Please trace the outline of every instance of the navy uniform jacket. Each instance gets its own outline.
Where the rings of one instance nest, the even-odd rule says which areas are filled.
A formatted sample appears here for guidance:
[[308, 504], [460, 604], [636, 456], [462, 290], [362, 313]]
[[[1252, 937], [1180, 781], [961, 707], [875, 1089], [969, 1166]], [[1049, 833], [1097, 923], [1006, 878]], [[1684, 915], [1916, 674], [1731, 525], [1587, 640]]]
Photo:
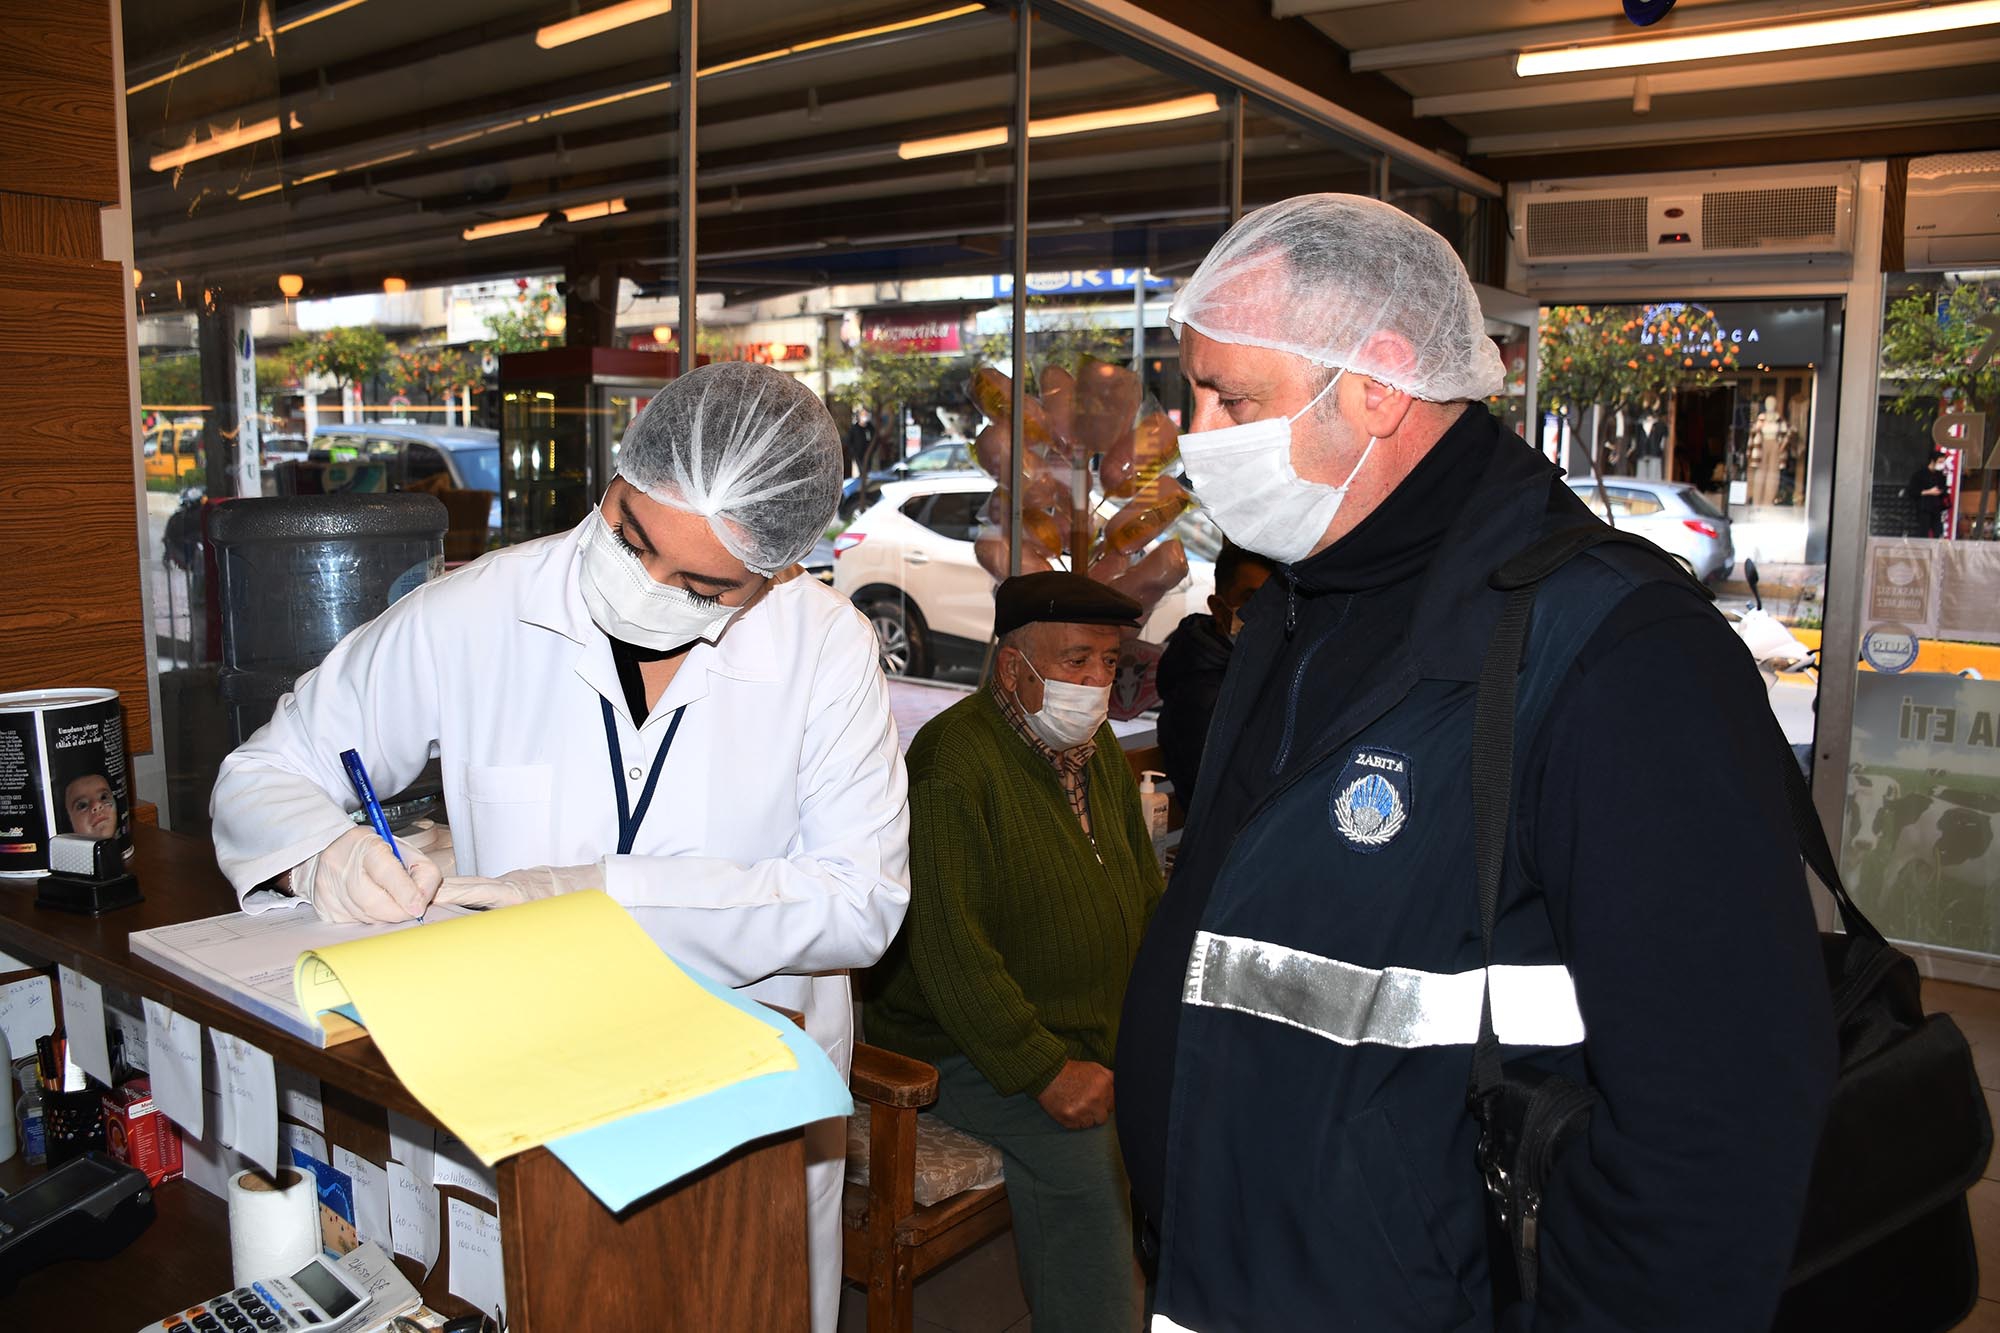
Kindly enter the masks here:
[[[1169, 886], [1129, 991], [1118, 1065], [1121, 1134], [1134, 1117], [1166, 1117], [1156, 1329], [1175, 1331], [1767, 1328], [1788, 1264], [1836, 1058], [1830, 1004], [1777, 766], [1783, 757], [1756, 672], [1720, 617], [1662, 560], [1617, 546], [1582, 555], [1541, 586], [1522, 679], [1514, 822], [1496, 929], [1493, 1007], [1504, 1056], [1594, 1082], [1603, 1097], [1587, 1138], [1560, 1159], [1543, 1208], [1541, 1296], [1535, 1309], [1494, 1310], [1484, 1197], [1465, 1097], [1480, 996], [1481, 943], [1473, 871], [1469, 762], [1475, 682], [1502, 600], [1487, 575], [1542, 532], [1594, 521], [1545, 461], [1474, 406], [1461, 428], [1492, 432], [1491, 461], [1427, 569], [1407, 634], [1377, 655], [1319, 734], [1285, 739], [1307, 755], [1230, 828], [1206, 823], [1205, 800], [1253, 710], [1277, 705], [1252, 687], [1284, 651], [1285, 616], [1256, 614], [1241, 635], [1210, 738], [1187, 840], [1222, 840], [1211, 884]], [[1583, 672], [1604, 639], [1653, 645], [1681, 674], [1630, 703], [1618, 735], [1568, 734], [1564, 712], [1618, 684]], [[1649, 804], [1616, 819], [1635, 839], [1612, 849], [1569, 818], [1616, 779]], [[1648, 726], [1658, 728], [1664, 775], [1633, 758]], [[1167, 1018], [1178, 1020], [1172, 1040], [1147, 1046]], [[1693, 761], [1687, 732], [1715, 742]], [[1166, 1105], [1133, 1101], [1164, 1086]]]

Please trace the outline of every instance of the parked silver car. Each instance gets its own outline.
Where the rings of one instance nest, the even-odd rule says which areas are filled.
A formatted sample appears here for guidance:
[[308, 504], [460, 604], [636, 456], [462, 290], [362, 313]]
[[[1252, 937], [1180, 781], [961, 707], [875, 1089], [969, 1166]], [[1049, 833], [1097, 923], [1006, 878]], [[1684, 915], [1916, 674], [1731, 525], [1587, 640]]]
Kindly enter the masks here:
[[1705, 583], [1719, 582], [1728, 576], [1735, 564], [1730, 520], [1691, 484], [1617, 477], [1604, 478], [1605, 499], [1600, 500], [1595, 479], [1584, 475], [1566, 478], [1568, 484], [1599, 517], [1607, 517], [1618, 529], [1640, 535], [1674, 556], [1698, 579]]

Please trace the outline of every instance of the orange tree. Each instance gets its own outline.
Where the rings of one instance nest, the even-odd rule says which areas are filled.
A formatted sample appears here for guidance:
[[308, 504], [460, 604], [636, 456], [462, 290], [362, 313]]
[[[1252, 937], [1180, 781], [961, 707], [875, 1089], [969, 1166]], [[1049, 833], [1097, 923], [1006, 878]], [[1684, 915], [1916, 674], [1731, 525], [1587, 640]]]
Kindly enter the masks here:
[[1645, 306], [1557, 306], [1544, 309], [1541, 325], [1539, 399], [1543, 409], [1561, 412], [1575, 438], [1582, 438], [1590, 407], [1599, 407], [1594, 438], [1588, 440], [1593, 471], [1600, 476], [1614, 415], [1648, 406], [1667, 412], [1675, 391], [1710, 387], [1735, 366], [1742, 347], [1706, 308], [1689, 302]]
[[340, 389], [364, 382], [380, 372], [388, 358], [389, 346], [386, 338], [375, 329], [362, 327], [339, 327], [295, 339], [285, 350], [283, 357], [302, 381], [307, 374], [320, 374], [332, 379]]
[[427, 403], [434, 403], [444, 394], [484, 384], [480, 346], [475, 344], [464, 346], [403, 346], [392, 348], [387, 368], [389, 386], [398, 392], [423, 394]]
[[532, 285], [528, 279], [518, 278], [516, 297], [510, 308], [485, 318], [484, 322], [491, 337], [490, 349], [495, 355], [542, 350], [565, 345], [564, 335], [548, 330], [551, 317], [562, 313], [561, 299], [552, 285]]

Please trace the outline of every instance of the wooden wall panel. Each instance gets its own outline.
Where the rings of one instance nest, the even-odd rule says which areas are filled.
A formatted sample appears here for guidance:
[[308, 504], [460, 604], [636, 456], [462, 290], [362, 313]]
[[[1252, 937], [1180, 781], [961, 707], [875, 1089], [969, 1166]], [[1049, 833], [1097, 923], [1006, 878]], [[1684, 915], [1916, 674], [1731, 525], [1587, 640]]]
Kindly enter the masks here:
[[43, 196], [0, 193], [0, 251], [18, 255], [42, 255], [83, 260], [98, 260], [103, 254], [100, 207], [92, 201], [52, 198]]
[[90, 200], [102, 205], [115, 205], [119, 199], [115, 95], [109, 4], [104, 0], [38, 0], [4, 6], [5, 36], [0, 42], [0, 187], [12, 192]]
[[117, 689], [125, 705], [128, 751], [150, 750], [151, 728], [146, 678], [129, 383], [124, 269], [99, 258], [98, 205], [92, 201], [0, 194], [0, 691], [68, 685], [99, 685]]

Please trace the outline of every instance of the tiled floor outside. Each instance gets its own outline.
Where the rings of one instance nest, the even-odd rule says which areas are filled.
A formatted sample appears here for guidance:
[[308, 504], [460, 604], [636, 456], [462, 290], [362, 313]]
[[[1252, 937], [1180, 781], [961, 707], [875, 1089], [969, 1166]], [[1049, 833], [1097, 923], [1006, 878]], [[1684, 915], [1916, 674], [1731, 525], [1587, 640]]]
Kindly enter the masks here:
[[[2000, 991], [1934, 980], [1925, 982], [1925, 1009], [1950, 1012], [1970, 1043], [1989, 1108], [2000, 1120]], [[2000, 1154], [1988, 1163], [1986, 1174], [1969, 1195], [1980, 1268], [1982, 1297], [1970, 1317], [1958, 1327], [1968, 1333], [2000, 1333]]]
[[[916, 1333], [1025, 1333], [1032, 1327], [1018, 1279], [1012, 1236], [1004, 1233], [917, 1284], [914, 1304]], [[1925, 1008], [1951, 1013], [1971, 1044], [1988, 1102], [2000, 1122], [2000, 991], [1940, 981], [1925, 982]], [[1980, 1259], [1982, 1298], [1970, 1317], [1958, 1327], [1965, 1333], [2000, 1333], [2000, 1154], [1971, 1194], [1971, 1208]], [[865, 1333], [865, 1299], [857, 1288], [844, 1291], [840, 1333]]]

